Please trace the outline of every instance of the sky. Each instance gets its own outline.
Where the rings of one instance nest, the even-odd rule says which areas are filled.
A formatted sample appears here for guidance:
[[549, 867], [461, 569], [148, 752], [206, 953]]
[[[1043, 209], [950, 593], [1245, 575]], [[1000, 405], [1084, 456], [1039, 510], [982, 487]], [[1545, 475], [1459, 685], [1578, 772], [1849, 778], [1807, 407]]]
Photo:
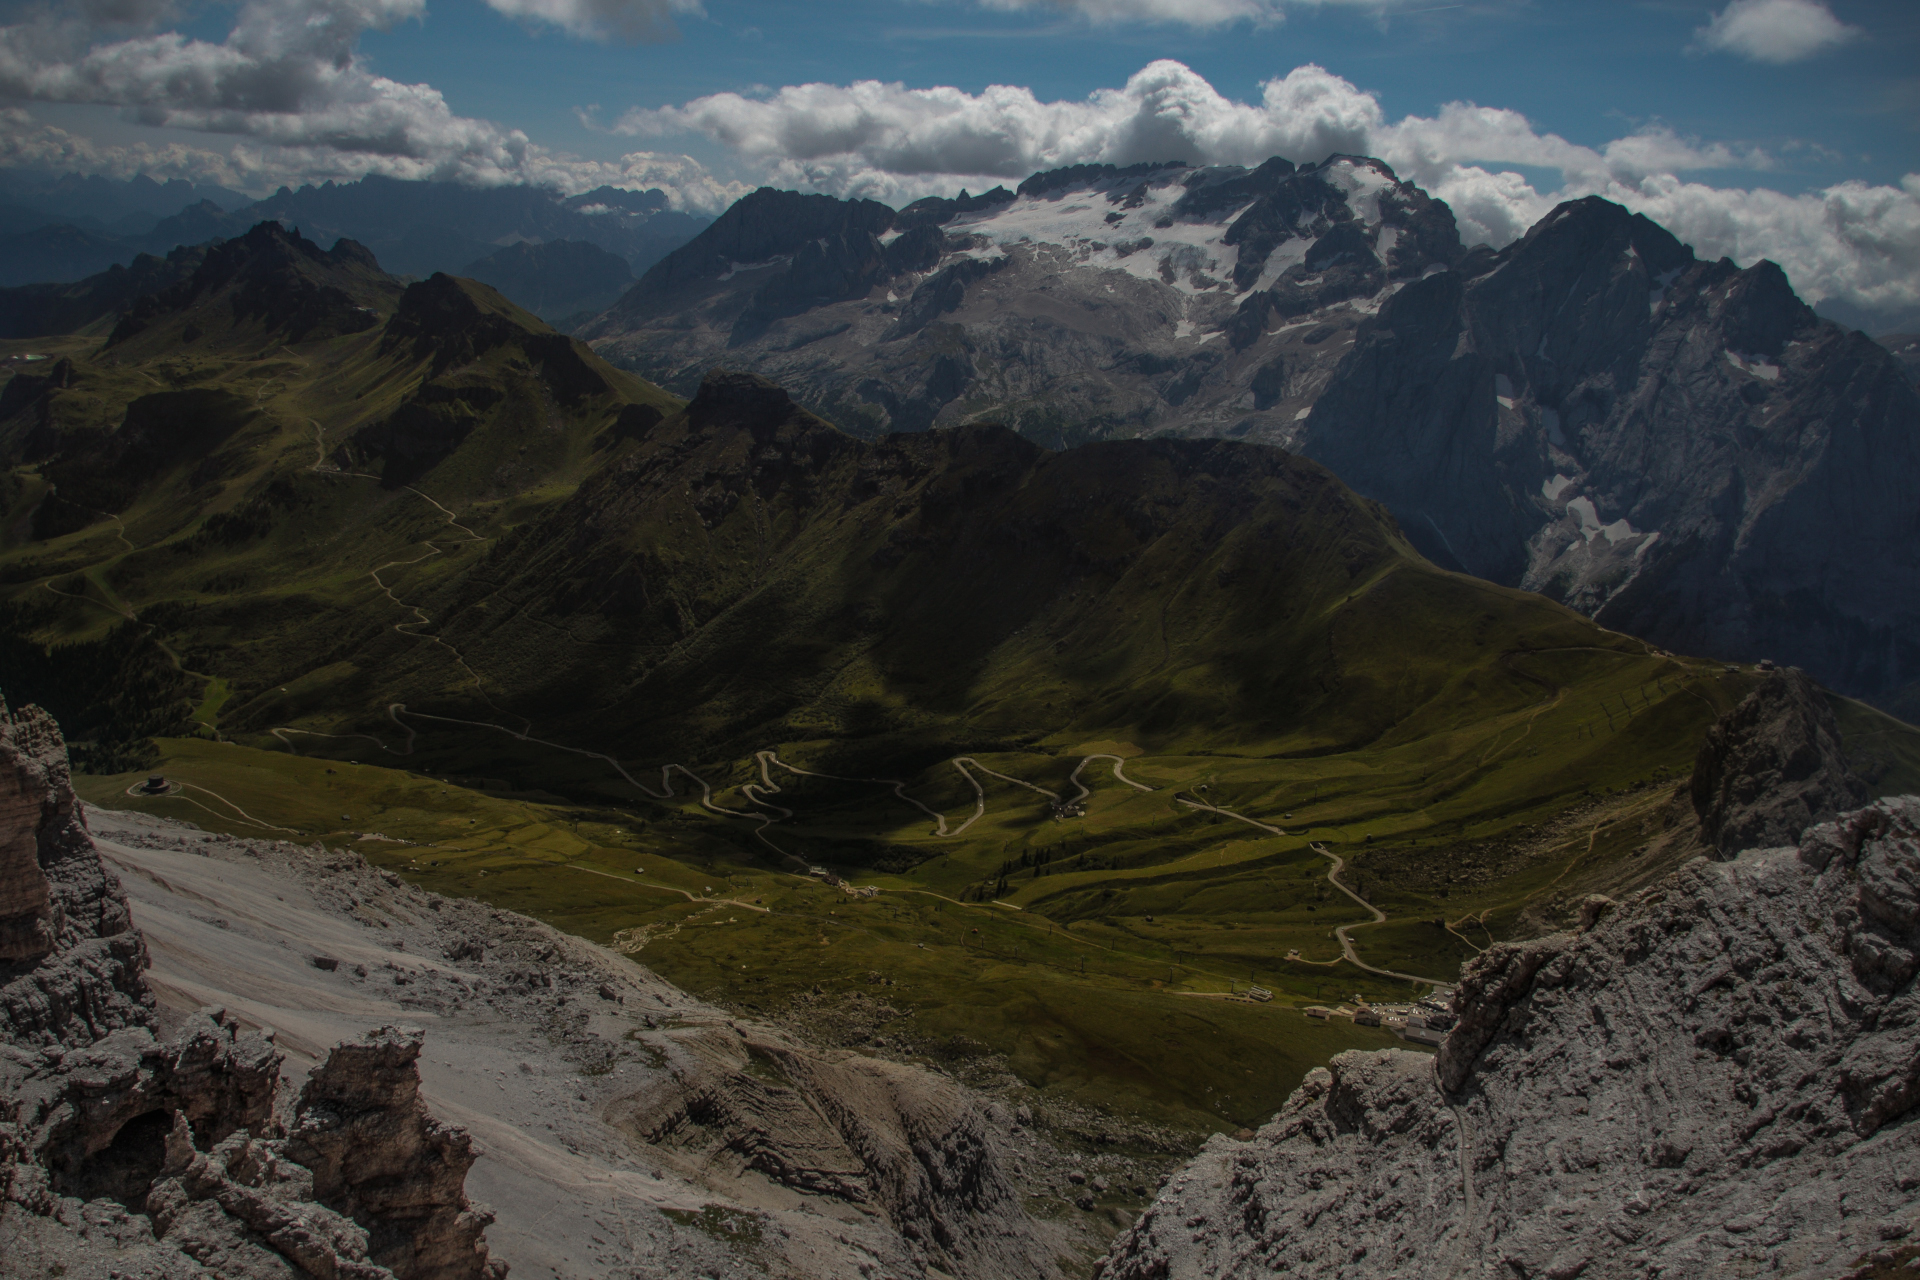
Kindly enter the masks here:
[[0, 165], [187, 177], [252, 192], [373, 172], [479, 183], [537, 182], [574, 192], [602, 184], [663, 188], [681, 208], [713, 213], [760, 183], [892, 201], [1007, 183], [1060, 164], [1154, 160], [1250, 164], [1279, 153], [1298, 163], [1341, 151], [1376, 155], [1453, 206], [1467, 240], [1505, 244], [1563, 199], [1600, 193], [1658, 219], [1706, 255], [1780, 261], [1804, 297], [1886, 317], [1920, 311], [1920, 2], [1906, 0], [842, 0], [62, 0], [0, 0]]

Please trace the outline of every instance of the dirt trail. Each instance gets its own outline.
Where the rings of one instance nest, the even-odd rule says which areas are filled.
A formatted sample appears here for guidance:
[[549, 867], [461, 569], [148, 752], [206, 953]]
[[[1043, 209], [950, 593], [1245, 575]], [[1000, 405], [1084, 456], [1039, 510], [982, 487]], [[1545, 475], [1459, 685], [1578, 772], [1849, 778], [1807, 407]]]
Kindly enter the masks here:
[[647, 881], [573, 863], [563, 864], [570, 869], [671, 892], [678, 892], [692, 902], [729, 905], [765, 914], [771, 914], [771, 909], [766, 906], [730, 898], [718, 898], [696, 895], [689, 890]]
[[[143, 784], [131, 784], [124, 793], [131, 797], [151, 799], [180, 799], [222, 819], [230, 821], [236, 813], [241, 821], [265, 830], [301, 834], [298, 829], [276, 825], [254, 817], [238, 805], [220, 794], [202, 786], [175, 779], [170, 782], [170, 791], [158, 793], [145, 792], [141, 789]], [[171, 788], [197, 791], [212, 797], [232, 810], [234, 814], [223, 814], [184, 795], [175, 794]]]
[[[1374, 918], [1369, 921], [1340, 926], [1333, 931], [1341, 946], [1343, 958], [1362, 970], [1379, 975], [1450, 987], [1453, 981], [1408, 974], [1369, 965], [1359, 958], [1348, 933], [1351, 929], [1384, 923], [1389, 917], [1340, 881], [1339, 873], [1344, 867], [1344, 859], [1333, 853], [1320, 843], [1309, 841], [1308, 847], [1331, 863], [1326, 880]], [[1232, 811], [1181, 795], [1177, 802], [1193, 809], [1218, 814], [1249, 825], [1276, 836], [1289, 835], [1285, 830]]]

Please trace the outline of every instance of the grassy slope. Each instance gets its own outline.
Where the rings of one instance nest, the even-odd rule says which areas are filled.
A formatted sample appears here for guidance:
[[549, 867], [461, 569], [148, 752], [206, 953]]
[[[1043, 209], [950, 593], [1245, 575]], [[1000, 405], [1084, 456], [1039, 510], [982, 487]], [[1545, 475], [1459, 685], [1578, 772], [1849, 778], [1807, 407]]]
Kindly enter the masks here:
[[[1410, 553], [1389, 521], [1307, 463], [1233, 444], [1101, 446], [1050, 456], [1003, 432], [944, 433], [858, 446], [806, 417], [697, 423], [660, 392], [606, 370], [611, 393], [562, 413], [524, 345], [501, 345], [447, 376], [487, 379], [504, 393], [453, 454], [408, 490], [316, 465], [416, 392], [433, 365], [373, 332], [272, 346], [257, 335], [89, 363], [68, 416], [99, 422], [153, 387], [218, 386], [256, 408], [211, 466], [162, 469], [125, 511], [55, 540], [29, 539], [38, 469], [12, 471], [0, 577], [46, 641], [96, 636], [130, 609], [199, 674], [194, 716], [246, 745], [170, 739], [161, 769], [205, 789], [153, 801], [125, 795], [131, 776], [85, 780], [89, 799], [171, 812], [219, 829], [348, 843], [436, 889], [488, 897], [598, 940], [639, 945], [638, 958], [703, 994], [774, 1012], [815, 987], [884, 997], [923, 1048], [968, 1041], [1004, 1055], [1031, 1083], [1201, 1126], [1238, 1125], [1265, 1115], [1326, 1052], [1391, 1041], [1376, 1031], [1311, 1023], [1287, 1006], [1418, 990], [1340, 963], [1331, 930], [1367, 916], [1328, 884], [1317, 843], [1347, 859], [1346, 881], [1392, 917], [1354, 935], [1371, 964], [1442, 978], [1491, 939], [1554, 924], [1579, 892], [1642, 880], [1660, 866], [1669, 798], [1707, 724], [1744, 694], [1752, 675], [1657, 653], [1534, 596], [1435, 571]], [[680, 761], [715, 783], [717, 805], [746, 814], [762, 747], [805, 769], [894, 778], [957, 825], [975, 803], [953, 755], [1059, 793], [1084, 754], [1125, 755], [1138, 792], [1093, 761], [1085, 816], [1059, 820], [1035, 792], [986, 776], [986, 816], [951, 839], [881, 785], [772, 774], [793, 817], [772, 827], [648, 798], [588, 752], [611, 752], [642, 782]], [[1842, 724], [1888, 759], [1883, 780], [1904, 782], [1920, 759], [1911, 729], [1845, 703]], [[781, 871], [769, 846], [886, 891], [860, 901]], [[668, 419], [638, 438], [611, 438], [607, 427], [628, 403], [655, 404]], [[1211, 1000], [1252, 980], [1279, 994], [1268, 1006]], [[390, 702], [499, 727], [395, 720]], [[1284, 829], [1282, 836], [1180, 803], [1183, 794]], [[477, 309], [534, 331], [536, 323], [470, 288]], [[689, 900], [681, 893], [763, 900], [771, 914]], [[355, 840], [367, 830], [432, 847]], [[433, 779], [498, 779], [492, 791]]]

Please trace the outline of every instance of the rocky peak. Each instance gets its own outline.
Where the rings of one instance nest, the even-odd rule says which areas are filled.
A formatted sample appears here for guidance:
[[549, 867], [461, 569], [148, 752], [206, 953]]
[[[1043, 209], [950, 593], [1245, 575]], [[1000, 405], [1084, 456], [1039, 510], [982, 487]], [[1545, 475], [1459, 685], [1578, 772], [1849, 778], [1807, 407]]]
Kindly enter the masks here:
[[490, 1261], [483, 1234], [493, 1215], [470, 1205], [464, 1190], [465, 1176], [478, 1155], [466, 1130], [439, 1122], [421, 1099], [418, 1066], [424, 1032], [384, 1027], [335, 1047], [303, 1086], [285, 1145], [286, 1155], [312, 1172], [313, 1198], [366, 1229], [368, 1257], [402, 1280], [493, 1280], [506, 1274], [505, 1265]]
[[[1896, 638], [1920, 604], [1920, 563], [1910, 551], [1911, 508], [1901, 495], [1920, 477], [1920, 443], [1909, 428], [1920, 403], [1886, 351], [1813, 315], [1773, 263], [1704, 262], [1658, 225], [1596, 196], [1560, 205], [1522, 239], [1498, 253], [1476, 251], [1448, 271], [1407, 284], [1385, 300], [1319, 394], [1294, 445], [1392, 509], [1420, 550], [1437, 563], [1545, 593], [1622, 630], [1686, 651], [1753, 660], [1769, 654], [1855, 695], [1891, 694], [1920, 673]], [[1263, 313], [1235, 335], [1233, 342], [1267, 342]], [[1832, 493], [1849, 493], [1847, 520], [1833, 518]]]
[[926, 197], [911, 203], [897, 213], [893, 225], [903, 230], [925, 225], [939, 226], [963, 214], [979, 212], [1012, 202], [1017, 197], [1003, 186], [998, 186], [976, 196], [963, 189], [956, 198]]
[[693, 240], [670, 253], [649, 269], [621, 304], [622, 308], [702, 279], [727, 274], [735, 265], [758, 263], [797, 253], [805, 244], [832, 236], [882, 235], [893, 225], [894, 211], [889, 206], [865, 199], [842, 201], [830, 196], [762, 188], [740, 199]]
[[305, 341], [364, 331], [379, 324], [379, 309], [369, 303], [389, 299], [391, 284], [368, 249], [350, 240], [339, 240], [330, 252], [275, 221], [262, 221], [241, 236], [211, 244], [189, 277], [163, 290], [138, 298], [110, 335], [108, 346], [127, 342], [164, 321], [193, 312], [199, 316], [181, 331], [186, 342], [209, 330], [214, 319], [202, 306], [212, 300], [226, 300], [231, 314], [219, 318], [226, 323], [253, 322], [285, 341]]
[[1698, 754], [1691, 784], [1691, 796], [1706, 842], [1726, 856], [1748, 848], [1784, 846], [1795, 842], [1808, 827], [1865, 803], [1867, 786], [1849, 770], [1834, 713], [1819, 688], [1798, 669], [1776, 671], [1710, 729]]
[[1783, 1274], [1832, 1277], [1907, 1253], [1920, 1221], [1920, 1146], [1920, 1061], [1911, 1049], [1920, 947], [1920, 799], [1887, 800], [1804, 832], [1797, 848], [1750, 851], [1727, 863], [1698, 859], [1595, 919], [1583, 932], [1494, 947], [1468, 963], [1455, 1003], [1461, 1019], [1435, 1059], [1403, 1050], [1347, 1051], [1313, 1074], [1250, 1142], [1217, 1136], [1114, 1247], [1098, 1273], [1105, 1280], [1173, 1280], [1222, 1275], [1391, 1276], [1422, 1280], [1464, 1275], [1578, 1276]]

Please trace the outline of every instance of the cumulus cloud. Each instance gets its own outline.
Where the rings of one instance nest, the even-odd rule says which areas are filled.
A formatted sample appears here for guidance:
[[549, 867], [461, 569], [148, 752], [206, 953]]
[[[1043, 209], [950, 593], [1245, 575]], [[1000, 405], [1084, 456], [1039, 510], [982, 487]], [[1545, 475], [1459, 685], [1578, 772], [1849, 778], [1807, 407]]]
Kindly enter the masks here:
[[1082, 162], [1131, 163], [1149, 160], [1255, 163], [1273, 154], [1318, 154], [1360, 148], [1383, 121], [1378, 102], [1317, 66], [1307, 65], [1265, 85], [1260, 105], [1233, 103], [1189, 67], [1162, 59], [1132, 76], [1122, 90], [1098, 89], [1086, 100], [1042, 102], [1026, 87], [990, 86], [978, 95], [947, 87], [909, 89], [900, 83], [809, 84], [782, 88], [761, 99], [727, 92], [700, 98], [679, 107], [630, 111], [613, 126], [617, 132], [653, 137], [688, 132], [703, 134], [746, 157], [818, 174], [820, 183], [849, 189], [910, 190], [917, 185], [900, 179], [932, 179], [936, 189], [951, 185], [950, 179], [1018, 179], [1041, 169]]
[[[1499, 245], [1517, 237], [1560, 201], [1596, 193], [1659, 219], [1707, 256], [1777, 260], [1809, 299], [1838, 298], [1876, 309], [1920, 306], [1920, 176], [1896, 188], [1846, 182], [1825, 192], [1795, 196], [1759, 188], [1715, 187], [1690, 176], [1713, 171], [1767, 171], [1777, 160], [1762, 148], [1690, 139], [1655, 125], [1592, 148], [1540, 130], [1519, 111], [1451, 103], [1432, 115], [1389, 120], [1376, 97], [1318, 66], [1304, 65], [1263, 85], [1259, 102], [1233, 102], [1184, 64], [1163, 60], [1148, 65], [1118, 89], [1101, 89], [1079, 100], [1042, 101], [1026, 87], [992, 86], [975, 95], [949, 86], [921, 89], [877, 81], [789, 86], [758, 97], [719, 93], [663, 109], [629, 111], [614, 127], [649, 138], [695, 133], [730, 148], [774, 183], [903, 203], [918, 196], [1016, 181], [1033, 172], [1073, 164], [1177, 160], [1254, 165], [1275, 154], [1305, 162], [1338, 152], [1376, 155], [1453, 207], [1465, 239]], [[1561, 185], [1546, 190], [1504, 165], [1558, 171]]]
[[[352, 179], [371, 173], [406, 179], [450, 179], [481, 185], [532, 182], [571, 192], [602, 185], [660, 184], [681, 208], [715, 211], [741, 192], [684, 156], [635, 151], [618, 162], [588, 161], [543, 150], [519, 131], [455, 113], [431, 85], [404, 83], [373, 73], [357, 51], [361, 35], [425, 16], [425, 0], [244, 0], [224, 41], [212, 42], [154, 28], [172, 15], [170, 0], [84, 0], [0, 29], [0, 95], [26, 101], [114, 106], [139, 122], [235, 138], [227, 148], [100, 146], [11, 110], [0, 146], [0, 164], [28, 164], [85, 171], [183, 176], [251, 191], [284, 180]], [[673, 13], [699, 13], [698, 0], [490, 0], [497, 8], [591, 36], [657, 34]]]
[[1822, 0], [1731, 0], [1725, 9], [1713, 16], [1708, 25], [1696, 30], [1694, 47], [1701, 51], [1724, 52], [1759, 62], [1782, 64], [1809, 57], [1862, 35], [1862, 30], [1839, 21]]

